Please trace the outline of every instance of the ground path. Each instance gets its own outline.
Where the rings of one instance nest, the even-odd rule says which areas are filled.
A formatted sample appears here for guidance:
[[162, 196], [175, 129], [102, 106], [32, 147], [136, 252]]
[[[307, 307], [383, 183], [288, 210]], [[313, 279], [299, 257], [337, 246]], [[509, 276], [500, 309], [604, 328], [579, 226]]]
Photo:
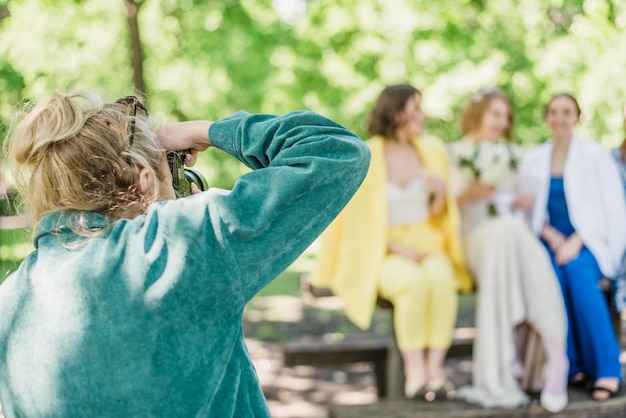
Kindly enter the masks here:
[[[388, 335], [390, 324], [389, 311], [377, 310], [374, 316], [371, 329], [367, 331], [361, 331], [350, 322], [341, 311], [341, 302], [336, 298], [309, 299], [298, 296], [274, 295], [254, 298], [246, 309], [244, 323], [247, 344], [272, 414], [273, 418], [324, 418], [329, 416], [330, 405], [335, 405], [332, 410], [343, 418], [360, 417], [358, 418], [389, 416], [387, 411], [394, 410], [394, 417], [458, 417], [460, 412], [466, 417], [531, 417], [545, 416], [535, 399], [530, 409], [501, 413], [477, 410], [462, 403], [448, 401], [426, 402], [386, 401], [372, 405], [378, 401], [376, 392], [374, 374], [368, 364], [358, 364], [325, 368], [315, 368], [307, 366], [284, 367], [281, 348], [284, 342], [293, 340], [322, 339], [330, 342], [345, 339], [381, 337]], [[623, 393], [621, 398], [606, 406], [615, 406], [615, 402], [622, 402], [625, 408], [617, 413], [600, 414], [601, 408], [590, 402], [586, 394], [577, 392], [569, 394], [578, 402], [585, 402], [595, 409], [593, 413], [577, 413], [574, 408], [556, 416], [561, 417], [626, 417], [626, 397]], [[470, 358], [459, 358], [447, 361], [446, 372], [455, 385], [462, 386], [470, 382], [472, 364]], [[471, 326], [473, 307], [472, 297], [461, 297], [458, 326]], [[356, 405], [369, 404], [371, 406], [348, 409], [343, 405]]]
[[[387, 401], [363, 407], [344, 407], [344, 405], [374, 404], [377, 400], [374, 375], [369, 364], [360, 364], [323, 368], [300, 366], [289, 368], [283, 366], [281, 349], [283, 341], [314, 339], [323, 339], [330, 341], [345, 338], [368, 338], [388, 335], [390, 320], [388, 312], [378, 310], [374, 317], [372, 328], [366, 332], [360, 331], [348, 321], [341, 311], [341, 303], [335, 298], [326, 298], [314, 300], [292, 296], [272, 296], [254, 299], [246, 311], [244, 324], [249, 349], [274, 418], [299, 418], [328, 417], [330, 405], [338, 418], [358, 418], [390, 416], [388, 411], [394, 411], [394, 417], [438, 417], [538, 417], [550, 416], [538, 405], [538, 401], [535, 397], [529, 407], [515, 411], [492, 411], [482, 410], [457, 401], [438, 401], [431, 403], [423, 401]], [[623, 390], [620, 398], [601, 405], [591, 401], [587, 393], [582, 391], [570, 391], [571, 408], [555, 416], [576, 418], [595, 417], [626, 417], [626, 394]], [[450, 360], [446, 362], [446, 374], [457, 387], [470, 383], [472, 363], [469, 357]], [[473, 302], [470, 297], [462, 297], [460, 305], [458, 326], [470, 326], [473, 321]]]

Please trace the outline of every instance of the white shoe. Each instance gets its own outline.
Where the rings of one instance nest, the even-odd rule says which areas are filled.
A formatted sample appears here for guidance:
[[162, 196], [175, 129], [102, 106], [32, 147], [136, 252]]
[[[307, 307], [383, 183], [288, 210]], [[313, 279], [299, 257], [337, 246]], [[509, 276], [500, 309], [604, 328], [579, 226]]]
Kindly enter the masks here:
[[565, 409], [568, 403], [568, 397], [567, 393], [560, 395], [547, 394], [542, 392], [540, 396], [540, 405], [546, 410], [551, 413], [555, 413], [560, 412]]
[[423, 378], [422, 380], [412, 381], [414, 382], [407, 381], [405, 384], [405, 395], [407, 399], [412, 399], [419, 395], [421, 395], [424, 391], [426, 384], [425, 380]]

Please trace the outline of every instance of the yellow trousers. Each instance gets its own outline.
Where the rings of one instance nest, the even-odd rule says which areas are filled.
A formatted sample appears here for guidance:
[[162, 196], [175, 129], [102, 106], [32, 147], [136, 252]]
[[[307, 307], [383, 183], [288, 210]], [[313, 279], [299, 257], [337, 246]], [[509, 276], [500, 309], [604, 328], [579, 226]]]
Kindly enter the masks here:
[[444, 241], [440, 234], [428, 221], [420, 224], [389, 228], [389, 242], [410, 246], [415, 249], [429, 254], [424, 260], [417, 262], [396, 254], [387, 255], [381, 268], [378, 285], [380, 295], [394, 304], [394, 326], [400, 351], [407, 351], [427, 348], [446, 349], [450, 346], [458, 308], [457, 284], [452, 263], [443, 251]]

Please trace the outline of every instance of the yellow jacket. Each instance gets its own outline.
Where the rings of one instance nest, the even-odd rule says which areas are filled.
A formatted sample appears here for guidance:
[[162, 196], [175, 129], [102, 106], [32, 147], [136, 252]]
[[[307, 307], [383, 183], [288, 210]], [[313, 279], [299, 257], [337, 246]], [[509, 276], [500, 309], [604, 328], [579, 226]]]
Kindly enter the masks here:
[[[377, 297], [377, 277], [382, 263], [387, 253], [387, 241], [388, 225], [386, 192], [387, 172], [384, 154], [384, 140], [380, 137], [374, 137], [367, 141], [371, 151], [371, 164], [365, 180], [353, 198], [322, 236], [321, 252], [318, 256], [317, 267], [312, 276], [312, 284], [319, 287], [330, 288], [334, 294], [343, 300], [346, 314], [360, 328], [367, 329], [370, 324]], [[473, 286], [472, 280], [465, 269], [459, 231], [460, 218], [455, 198], [448, 192], [446, 212], [438, 217], [430, 220], [443, 230], [445, 236], [447, 254], [455, 266], [459, 291], [470, 291]], [[427, 170], [432, 174], [448, 179], [448, 158], [445, 148], [439, 141], [432, 139], [416, 139], [414, 143]]]

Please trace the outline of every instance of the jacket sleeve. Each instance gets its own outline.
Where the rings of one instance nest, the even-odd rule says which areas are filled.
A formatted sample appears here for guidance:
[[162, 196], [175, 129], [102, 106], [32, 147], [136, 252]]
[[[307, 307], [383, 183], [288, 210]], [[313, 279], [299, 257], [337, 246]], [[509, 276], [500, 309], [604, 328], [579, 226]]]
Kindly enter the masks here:
[[611, 257], [611, 262], [616, 269], [622, 261], [622, 257], [626, 248], [626, 199], [617, 163], [613, 159], [608, 152], [602, 150], [599, 153], [597, 166], [599, 170], [598, 183], [601, 189], [602, 201], [607, 234], [607, 242]]
[[369, 166], [370, 152], [365, 143], [350, 131], [319, 115], [304, 110], [279, 116], [253, 115], [242, 112], [214, 123], [208, 133], [213, 144], [237, 158], [254, 171], [239, 178], [231, 192], [215, 195], [215, 205], [226, 242], [238, 267], [245, 296], [248, 300], [291, 264], [329, 224], [352, 197], [365, 177]]

